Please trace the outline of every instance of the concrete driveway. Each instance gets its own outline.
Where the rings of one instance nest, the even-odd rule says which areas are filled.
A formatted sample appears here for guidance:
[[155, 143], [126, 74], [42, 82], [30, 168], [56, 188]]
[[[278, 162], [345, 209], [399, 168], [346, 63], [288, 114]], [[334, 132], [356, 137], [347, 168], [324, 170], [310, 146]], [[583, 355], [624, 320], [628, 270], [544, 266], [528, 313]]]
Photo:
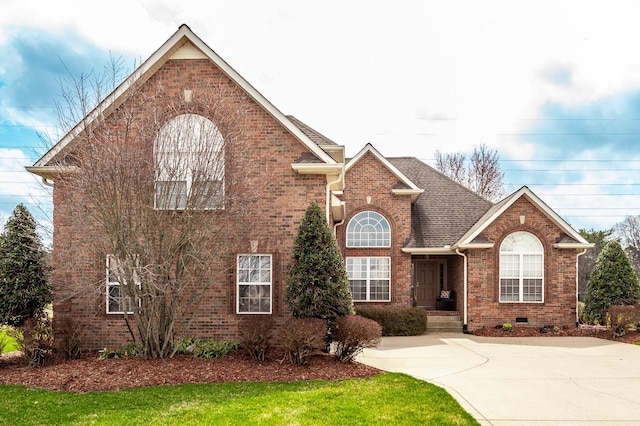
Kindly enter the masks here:
[[570, 337], [492, 338], [450, 333], [431, 333], [426, 335], [407, 337], [385, 337], [377, 348], [364, 350], [357, 361], [388, 371], [402, 372], [445, 388], [471, 414], [483, 425], [552, 425], [621, 425], [640, 424], [640, 346], [612, 342], [596, 338]]

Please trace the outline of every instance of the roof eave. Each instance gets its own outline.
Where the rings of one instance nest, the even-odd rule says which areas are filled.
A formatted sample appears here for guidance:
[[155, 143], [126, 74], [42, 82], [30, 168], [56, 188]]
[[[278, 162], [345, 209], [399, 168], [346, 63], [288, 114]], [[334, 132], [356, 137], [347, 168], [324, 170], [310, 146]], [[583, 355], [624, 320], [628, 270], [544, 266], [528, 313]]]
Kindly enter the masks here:
[[433, 255], [444, 254], [455, 254], [455, 249], [452, 249], [451, 246], [445, 246], [441, 247], [405, 247], [401, 249], [403, 253], [408, 253], [414, 255], [422, 255], [429, 254]]
[[423, 189], [392, 189], [392, 193], [395, 195], [407, 195], [411, 197], [411, 203], [414, 203], [418, 198], [424, 191]]

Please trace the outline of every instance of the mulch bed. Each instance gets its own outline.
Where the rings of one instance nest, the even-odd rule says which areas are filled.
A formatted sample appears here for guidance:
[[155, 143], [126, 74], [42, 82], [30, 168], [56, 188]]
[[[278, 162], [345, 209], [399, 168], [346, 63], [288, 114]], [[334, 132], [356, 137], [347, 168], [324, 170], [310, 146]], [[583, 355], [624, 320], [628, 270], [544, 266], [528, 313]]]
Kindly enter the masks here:
[[[171, 359], [149, 360], [134, 357], [100, 360], [97, 353], [85, 353], [80, 359], [69, 361], [62, 360], [40, 368], [29, 368], [23, 358], [6, 354], [0, 357], [0, 384], [15, 384], [29, 387], [60, 391], [89, 392], [153, 386], [193, 383], [250, 382], [288, 382], [306, 380], [336, 380], [368, 377], [381, 373], [378, 369], [356, 362], [349, 364], [340, 363], [331, 355], [320, 353], [311, 356], [306, 365], [296, 366], [290, 364], [282, 351], [271, 350], [265, 362], [259, 362], [252, 359], [243, 351], [233, 352], [221, 358], [208, 360], [195, 358], [188, 355], [178, 355]], [[624, 336], [613, 339], [610, 331], [601, 327], [557, 328], [549, 327], [543, 332], [536, 328], [515, 326], [511, 332], [496, 328], [487, 328], [475, 331], [473, 335], [510, 338], [515, 337], [532, 337], [581, 336], [601, 338], [626, 343], [640, 342], [640, 331], [628, 331]]]
[[85, 353], [80, 360], [62, 361], [38, 368], [29, 368], [21, 357], [7, 355], [0, 357], [0, 384], [15, 384], [57, 391], [62, 390], [79, 392], [100, 391], [142, 387], [191, 383], [254, 382], [286, 382], [306, 380], [336, 380], [368, 377], [381, 373], [378, 369], [358, 363], [345, 364], [339, 362], [331, 355], [320, 353], [311, 356], [307, 364], [300, 366], [291, 365], [282, 352], [272, 350], [265, 362], [254, 361], [243, 351], [233, 352], [223, 357], [215, 359], [199, 359], [189, 355], [178, 355], [170, 359], [149, 360], [133, 357], [100, 360], [97, 353]]

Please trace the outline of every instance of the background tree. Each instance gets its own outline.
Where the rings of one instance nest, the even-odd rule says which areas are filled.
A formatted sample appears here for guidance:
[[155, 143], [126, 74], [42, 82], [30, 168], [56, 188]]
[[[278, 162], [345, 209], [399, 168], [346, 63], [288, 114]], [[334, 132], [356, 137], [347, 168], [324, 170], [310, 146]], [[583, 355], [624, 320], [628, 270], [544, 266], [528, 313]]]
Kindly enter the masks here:
[[624, 220], [615, 226], [615, 235], [625, 250], [637, 274], [640, 272], [640, 216], [627, 216]]
[[436, 166], [437, 170], [481, 196], [491, 201], [498, 201], [505, 195], [504, 182], [503, 184], [504, 174], [500, 168], [498, 150], [491, 150], [483, 144], [479, 147], [474, 149], [473, 153], [469, 156], [463, 153], [448, 153], [444, 154], [438, 151], [435, 152]]
[[[263, 197], [258, 180], [269, 181], [265, 174], [234, 173], [235, 169], [246, 170], [250, 161], [254, 168], [260, 169], [261, 157], [252, 152], [250, 143], [240, 122], [246, 115], [249, 100], [235, 88], [209, 81], [195, 82], [190, 86], [192, 97], [186, 100], [182, 90], [173, 92], [153, 81], [126, 80], [119, 88], [127, 91], [115, 109], [101, 110], [92, 106], [119, 78], [110, 76], [123, 70], [115, 62], [109, 72], [90, 78], [69, 78], [59, 110], [61, 128], [71, 129], [89, 115], [94, 119], [73, 139], [75, 148], [67, 157], [68, 165], [79, 171], [67, 174], [56, 180], [56, 188], [82, 200], [72, 213], [78, 226], [86, 227], [82, 232], [109, 260], [109, 280], [118, 283], [118, 290], [108, 301], [123, 304], [123, 317], [133, 338], [146, 358], [160, 358], [174, 355], [174, 340], [185, 334], [195, 317], [203, 295], [234, 266], [233, 256], [251, 203]], [[105, 293], [105, 283], [103, 278], [69, 290], [69, 299], [88, 292], [98, 295]], [[235, 197], [241, 197], [252, 187], [251, 199], [235, 204]], [[77, 256], [66, 255], [73, 262], [80, 262]]]
[[584, 317], [591, 322], [603, 323], [606, 310], [611, 306], [633, 304], [640, 296], [640, 284], [637, 276], [628, 258], [619, 242], [614, 240], [607, 243], [600, 253], [589, 281], [585, 300]]
[[327, 223], [324, 213], [317, 203], [313, 202], [307, 209], [299, 228], [299, 232], [294, 244], [293, 258], [289, 268], [286, 298], [293, 316], [302, 318], [307, 317], [313, 317], [322, 319], [331, 323], [339, 317], [353, 313], [353, 303], [348, 278], [337, 243]]
[[0, 236], [0, 323], [20, 328], [29, 319], [42, 317], [45, 308], [52, 300], [51, 288], [48, 282], [48, 274], [49, 270], [46, 260], [46, 254], [36, 230], [35, 220], [24, 205], [19, 204], [15, 209], [5, 224], [3, 232]]
[[611, 240], [613, 233], [613, 229], [597, 231], [593, 229], [588, 230], [580, 229], [579, 232], [581, 236], [585, 238], [588, 242], [596, 244], [593, 248], [586, 251], [587, 252], [579, 257], [578, 292], [582, 301], [586, 293], [588, 282], [596, 263], [596, 261], [601, 251], [607, 243]]

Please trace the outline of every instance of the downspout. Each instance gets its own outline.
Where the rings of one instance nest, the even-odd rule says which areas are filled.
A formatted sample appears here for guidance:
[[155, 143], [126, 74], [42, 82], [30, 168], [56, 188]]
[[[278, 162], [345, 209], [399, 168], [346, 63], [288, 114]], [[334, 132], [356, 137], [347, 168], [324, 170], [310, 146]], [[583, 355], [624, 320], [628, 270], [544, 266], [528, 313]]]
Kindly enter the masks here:
[[50, 182], [49, 179], [43, 176], [41, 180], [42, 180], [43, 185], [54, 188], [54, 186], [53, 182]]
[[327, 224], [331, 223], [330, 222], [330, 211], [331, 193], [331, 189], [329, 188], [335, 184], [340, 182], [342, 178], [342, 175], [338, 175], [336, 179], [332, 181], [328, 181], [326, 185], [326, 216]]
[[345, 219], [342, 219], [342, 220], [334, 224], [333, 229], [333, 234], [335, 238], [337, 235], [337, 227], [343, 225], [345, 221]]
[[579, 312], [578, 307], [579, 301], [578, 297], [579, 291], [579, 258], [587, 252], [587, 251], [586, 247], [582, 252], [577, 254], [576, 261], [576, 286], [575, 299], [576, 305], [575, 303], [576, 309], [576, 327], [578, 327], [579, 323]]
[[463, 331], [465, 332], [467, 331], [468, 321], [467, 303], [468, 295], [468, 274], [467, 270], [468, 266], [466, 254], [459, 251], [459, 248], [456, 248], [456, 253], [461, 256], [462, 256], [464, 260], [463, 273], [464, 278], [463, 281]]

